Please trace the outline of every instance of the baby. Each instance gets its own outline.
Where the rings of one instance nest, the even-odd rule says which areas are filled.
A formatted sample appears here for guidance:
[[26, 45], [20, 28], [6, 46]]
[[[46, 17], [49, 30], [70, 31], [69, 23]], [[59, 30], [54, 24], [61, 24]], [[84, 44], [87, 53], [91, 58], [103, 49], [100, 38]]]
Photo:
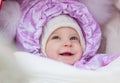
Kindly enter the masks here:
[[84, 50], [85, 50], [85, 42], [83, 36], [83, 35], [79, 26], [76, 21], [67, 15], [61, 15], [57, 16], [53, 18], [49, 21], [48, 22], [44, 28], [44, 33], [42, 39], [42, 50], [45, 55], [49, 58], [59, 61], [69, 64], [73, 65], [73, 64], [81, 58]]
[[118, 57], [119, 56], [112, 55], [114, 56], [106, 56], [106, 54], [97, 54], [97, 51], [100, 45], [101, 41], [101, 30], [99, 26], [85, 5], [79, 1], [75, 0], [46, 0], [48, 1], [40, 0], [30, 0], [33, 1], [29, 4], [27, 4], [23, 3], [21, 7], [22, 12], [20, 21], [18, 26], [17, 31], [16, 41], [19, 48], [24, 51], [27, 52], [43, 57], [45, 57], [58, 61], [74, 66], [78, 68], [95, 70], [108, 64], [112, 61]]

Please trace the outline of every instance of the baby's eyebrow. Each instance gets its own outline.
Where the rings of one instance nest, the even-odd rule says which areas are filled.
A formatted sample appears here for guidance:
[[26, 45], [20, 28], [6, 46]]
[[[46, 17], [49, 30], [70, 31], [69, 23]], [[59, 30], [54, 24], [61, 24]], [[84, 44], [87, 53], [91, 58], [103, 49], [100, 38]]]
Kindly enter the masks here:
[[70, 34], [71, 36], [75, 36], [79, 37], [79, 35], [75, 33], [74, 34]]
[[58, 36], [58, 34], [51, 34], [51, 36]]
[[52, 38], [56, 36], [58, 37], [60, 36], [56, 34], [52, 34], [48, 37], [51, 38]]

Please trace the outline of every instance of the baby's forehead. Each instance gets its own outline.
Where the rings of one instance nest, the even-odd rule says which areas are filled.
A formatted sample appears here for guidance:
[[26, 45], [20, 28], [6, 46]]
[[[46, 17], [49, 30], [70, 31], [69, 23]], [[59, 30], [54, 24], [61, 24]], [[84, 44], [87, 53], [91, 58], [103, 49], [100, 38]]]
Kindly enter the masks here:
[[67, 35], [74, 35], [79, 36], [78, 32], [73, 28], [66, 26], [62, 27], [61, 27], [57, 29], [50, 34], [50, 36], [55, 35], [64, 35], [62, 36]]
[[[64, 26], [60, 27], [54, 30], [53, 33], [60, 32], [66, 32], [67, 33], [68, 32], [77, 33], [77, 31], [72, 27], [67, 26]], [[64, 34], [65, 34], [66, 33], [64, 33]]]

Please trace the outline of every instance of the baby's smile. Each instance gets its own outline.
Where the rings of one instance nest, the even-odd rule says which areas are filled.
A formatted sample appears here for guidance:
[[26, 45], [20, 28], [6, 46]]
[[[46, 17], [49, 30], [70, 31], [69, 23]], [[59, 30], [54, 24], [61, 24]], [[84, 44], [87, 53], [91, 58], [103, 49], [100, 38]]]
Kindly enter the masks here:
[[73, 56], [74, 54], [70, 52], [62, 52], [64, 53], [60, 53], [59, 55], [64, 56]]

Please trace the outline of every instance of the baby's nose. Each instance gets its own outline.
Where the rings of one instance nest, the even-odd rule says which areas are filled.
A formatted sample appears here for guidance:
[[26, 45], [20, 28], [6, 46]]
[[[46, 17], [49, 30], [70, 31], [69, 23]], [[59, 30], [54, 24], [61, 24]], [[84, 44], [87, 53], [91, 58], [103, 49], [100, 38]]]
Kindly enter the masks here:
[[71, 47], [72, 46], [72, 42], [70, 41], [65, 41], [64, 46], [67, 47]]

